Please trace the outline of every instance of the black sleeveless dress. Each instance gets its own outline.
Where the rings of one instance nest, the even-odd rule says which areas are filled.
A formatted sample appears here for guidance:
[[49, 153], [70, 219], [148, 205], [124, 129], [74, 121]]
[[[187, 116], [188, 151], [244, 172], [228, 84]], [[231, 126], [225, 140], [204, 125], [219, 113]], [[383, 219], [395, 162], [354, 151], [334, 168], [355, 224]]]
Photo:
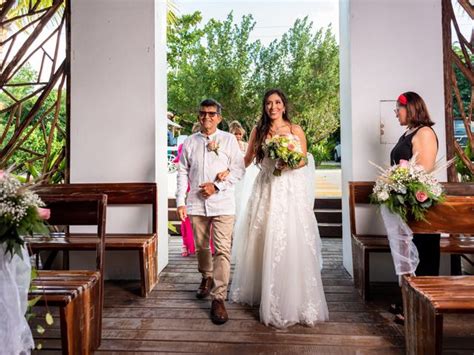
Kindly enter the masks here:
[[[418, 250], [420, 262], [416, 270], [416, 276], [439, 276], [440, 254], [440, 234], [414, 234], [413, 241]], [[391, 165], [398, 164], [401, 159], [408, 160], [413, 157], [412, 148], [413, 148], [412, 141], [413, 138], [416, 134], [423, 126], [421, 126], [411, 133], [402, 135], [390, 154], [390, 159]]]

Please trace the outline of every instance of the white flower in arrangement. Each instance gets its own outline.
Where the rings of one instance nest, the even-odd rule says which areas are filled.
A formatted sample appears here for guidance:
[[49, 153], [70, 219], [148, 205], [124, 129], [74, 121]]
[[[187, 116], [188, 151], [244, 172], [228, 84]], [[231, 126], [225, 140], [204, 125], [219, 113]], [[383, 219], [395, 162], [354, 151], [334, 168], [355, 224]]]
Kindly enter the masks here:
[[381, 191], [377, 193], [377, 198], [381, 201], [386, 201], [389, 197], [390, 196], [388, 192], [386, 191]]
[[398, 193], [402, 194], [406, 194], [407, 192], [407, 187], [402, 184], [396, 184], [395, 187], [395, 191]]
[[0, 216], [10, 220], [17, 224], [27, 215], [29, 208], [33, 207], [37, 209], [44, 206], [44, 204], [36, 194], [21, 184], [21, 182], [7, 173], [2, 173], [3, 176], [0, 180]]

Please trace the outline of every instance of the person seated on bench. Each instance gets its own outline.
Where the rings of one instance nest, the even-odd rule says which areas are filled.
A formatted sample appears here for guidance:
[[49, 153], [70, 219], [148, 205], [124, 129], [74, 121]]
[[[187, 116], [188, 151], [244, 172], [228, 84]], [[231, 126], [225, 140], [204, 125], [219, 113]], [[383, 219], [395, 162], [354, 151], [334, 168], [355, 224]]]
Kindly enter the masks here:
[[[432, 127], [434, 123], [431, 119], [424, 100], [415, 92], [405, 92], [398, 97], [395, 112], [401, 126], [407, 126], [406, 132], [402, 135], [390, 154], [390, 161], [391, 165], [399, 164], [401, 160], [409, 160], [417, 153], [417, 163], [425, 169], [425, 171], [430, 172], [434, 169], [439, 145], [437, 136]], [[413, 234], [413, 241], [418, 250], [419, 256], [419, 264], [416, 270], [416, 276], [439, 276], [440, 252], [440, 234]], [[402, 305], [400, 304], [390, 306], [390, 311], [395, 314], [395, 322], [400, 323], [404, 322]]]

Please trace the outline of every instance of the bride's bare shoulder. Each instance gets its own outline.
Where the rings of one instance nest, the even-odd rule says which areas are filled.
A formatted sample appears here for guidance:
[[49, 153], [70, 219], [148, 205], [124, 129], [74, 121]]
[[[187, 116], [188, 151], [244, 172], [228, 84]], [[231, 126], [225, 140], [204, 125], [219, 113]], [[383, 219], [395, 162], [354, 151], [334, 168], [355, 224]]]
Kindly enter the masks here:
[[304, 130], [301, 128], [302, 127], [296, 124], [292, 124], [291, 127], [292, 133], [298, 135], [299, 135], [303, 134], [304, 136]]
[[250, 136], [250, 137], [255, 136], [257, 132], [257, 128], [258, 129], [256, 125], [254, 126], [253, 127], [251, 131]]

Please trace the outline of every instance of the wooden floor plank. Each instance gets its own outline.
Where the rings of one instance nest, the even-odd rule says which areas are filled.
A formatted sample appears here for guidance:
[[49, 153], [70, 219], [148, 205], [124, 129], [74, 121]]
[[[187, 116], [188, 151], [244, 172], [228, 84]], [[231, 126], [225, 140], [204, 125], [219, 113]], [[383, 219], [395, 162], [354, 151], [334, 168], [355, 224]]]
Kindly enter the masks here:
[[[281, 330], [265, 326], [259, 322], [259, 308], [228, 303], [230, 321], [220, 327], [215, 325], [209, 320], [210, 300], [196, 300], [195, 293], [200, 281], [195, 256], [181, 257], [181, 240], [177, 237], [172, 237], [169, 244], [170, 250], [170, 263], [160, 275], [160, 282], [146, 299], [138, 296], [139, 286], [138, 281], [120, 281], [106, 282], [102, 345], [97, 353], [120, 354], [158, 353], [163, 354], [217, 353], [224, 354], [300, 354], [304, 353], [345, 354], [403, 354], [404, 340], [402, 327], [392, 322], [392, 315], [386, 312], [389, 302], [397, 297], [399, 290], [395, 284], [377, 284], [374, 288], [374, 302], [363, 303], [352, 285], [352, 279], [342, 265], [342, 242], [336, 239], [323, 240], [324, 267], [322, 277], [330, 314], [329, 322], [319, 323], [314, 327], [296, 326]], [[467, 327], [455, 320], [447, 319], [445, 344], [450, 353], [468, 354], [474, 335], [474, 326]], [[59, 325], [57, 321], [42, 337], [43, 348], [55, 353], [61, 348]], [[58, 318], [57, 310], [52, 309], [53, 315]]]

